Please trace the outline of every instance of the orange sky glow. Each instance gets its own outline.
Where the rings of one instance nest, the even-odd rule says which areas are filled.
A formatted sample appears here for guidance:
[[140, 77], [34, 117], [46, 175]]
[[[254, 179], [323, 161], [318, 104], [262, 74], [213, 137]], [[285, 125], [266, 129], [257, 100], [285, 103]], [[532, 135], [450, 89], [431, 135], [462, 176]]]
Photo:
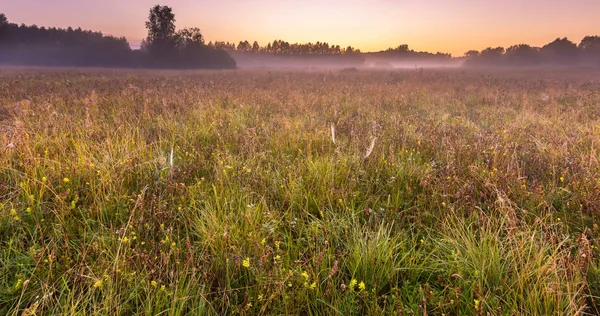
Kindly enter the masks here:
[[[207, 41], [222, 40], [236, 43], [242, 40], [257, 41], [263, 46], [277, 38], [290, 42], [311, 42], [322, 41], [343, 46], [351, 45], [364, 51], [377, 51], [407, 43], [411, 49], [435, 52], [446, 52], [458, 56], [471, 49], [481, 49], [491, 46], [507, 46], [523, 43], [540, 46], [559, 37], [567, 37], [577, 43], [586, 35], [600, 35], [600, 0], [507, 0], [501, 1], [479, 0], [398, 0], [274, 0], [234, 1], [164, 0], [159, 4], [171, 6], [176, 14], [178, 28], [197, 26], [201, 28]], [[145, 37], [144, 23], [150, 7], [157, 4], [157, 0], [115, 0], [93, 1], [71, 0], [2, 0], [1, 12], [6, 14], [10, 22], [62, 27], [72, 26], [101, 31], [106, 34], [127, 37], [133, 46]]]

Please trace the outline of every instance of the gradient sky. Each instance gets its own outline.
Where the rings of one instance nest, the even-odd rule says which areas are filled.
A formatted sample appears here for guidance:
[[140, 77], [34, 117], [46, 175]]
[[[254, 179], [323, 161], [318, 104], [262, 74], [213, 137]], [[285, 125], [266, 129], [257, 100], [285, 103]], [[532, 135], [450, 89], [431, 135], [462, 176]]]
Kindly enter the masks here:
[[262, 45], [275, 39], [282, 39], [291, 42], [323, 41], [344, 46], [351, 45], [365, 51], [376, 51], [406, 43], [414, 50], [449, 52], [458, 57], [470, 49], [482, 49], [489, 46], [509, 46], [513, 44], [526, 43], [539, 46], [549, 42], [558, 37], [566, 37], [578, 43], [584, 35], [600, 35], [600, 0], [506, 0], [500, 1], [480, 0], [258, 0], [97, 0], [0, 0], [0, 11], [6, 14], [10, 22], [62, 27], [70, 26], [101, 31], [106, 34], [127, 37], [133, 46], [144, 38], [146, 33], [144, 25], [150, 7], [158, 3], [174, 7], [178, 28], [199, 26], [207, 40], [221, 40], [235, 42], [242, 40], [257, 41]]

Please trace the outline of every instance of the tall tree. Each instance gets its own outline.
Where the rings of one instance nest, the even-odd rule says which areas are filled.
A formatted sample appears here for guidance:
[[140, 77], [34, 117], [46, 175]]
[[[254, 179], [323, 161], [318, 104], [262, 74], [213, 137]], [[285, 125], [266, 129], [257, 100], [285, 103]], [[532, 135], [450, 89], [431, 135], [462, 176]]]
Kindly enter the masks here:
[[476, 58], [480, 56], [480, 52], [476, 50], [468, 50], [464, 55], [465, 57], [470, 58]]
[[192, 27], [194, 28], [188, 28], [181, 30], [177, 33], [177, 40], [178, 38], [180, 44], [186, 46], [184, 45], [195, 44], [204, 45], [204, 38], [202, 34], [200, 29], [196, 27]]
[[600, 36], [588, 36], [584, 37], [579, 45], [579, 47], [582, 51], [587, 52], [593, 51], [598, 52], [600, 53]]
[[570, 64], [575, 63], [579, 53], [579, 50], [576, 44], [570, 41], [566, 38], [558, 38], [554, 41], [545, 45], [540, 49], [546, 62], [557, 64]]
[[597, 66], [600, 65], [600, 36], [585, 36], [579, 45], [579, 48], [582, 54], [583, 60], [584, 58], [585, 63]]
[[175, 16], [170, 7], [157, 5], [150, 9], [148, 20], [145, 24], [148, 31], [148, 35], [146, 41], [148, 46], [148, 50], [151, 55], [156, 58], [163, 59], [167, 58], [173, 54], [176, 48], [177, 42], [175, 20]]

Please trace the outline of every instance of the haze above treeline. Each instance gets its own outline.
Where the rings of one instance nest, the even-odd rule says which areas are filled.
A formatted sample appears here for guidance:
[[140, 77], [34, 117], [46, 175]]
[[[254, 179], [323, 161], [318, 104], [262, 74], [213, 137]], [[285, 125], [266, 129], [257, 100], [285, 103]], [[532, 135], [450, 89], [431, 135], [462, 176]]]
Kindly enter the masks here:
[[132, 49], [124, 37], [105, 36], [100, 32], [69, 28], [65, 29], [20, 25], [11, 22], [4, 14], [0, 13], [0, 65], [95, 67], [157, 68], [188, 69], [223, 69], [259, 67], [274, 68], [303, 67], [343, 68], [352, 67], [367, 67], [385, 69], [404, 67], [446, 67], [465, 66], [469, 67], [568, 66], [600, 67], [600, 36], [585, 36], [580, 43], [575, 43], [566, 38], [559, 38], [541, 47], [536, 47], [526, 44], [519, 44], [508, 47], [491, 47], [480, 51], [472, 50], [459, 57], [453, 57], [449, 54], [414, 51], [405, 44], [379, 52], [363, 52], [351, 46], [343, 47], [325, 42], [307, 43], [291, 43], [279, 39], [261, 46], [257, 41], [241, 41], [237, 44], [220, 41], [206, 43], [200, 28], [177, 29], [175, 15], [171, 7], [158, 5], [151, 8], [145, 26], [149, 34], [138, 49]]

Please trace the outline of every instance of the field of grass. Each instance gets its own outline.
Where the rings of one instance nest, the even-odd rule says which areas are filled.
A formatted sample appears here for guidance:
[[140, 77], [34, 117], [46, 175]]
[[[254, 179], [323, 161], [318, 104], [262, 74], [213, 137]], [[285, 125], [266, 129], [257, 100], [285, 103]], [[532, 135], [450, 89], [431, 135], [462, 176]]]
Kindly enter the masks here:
[[281, 71], [171, 72], [87, 70], [8, 70], [0, 72], [0, 315], [186, 315], [380, 315], [570, 315], [599, 314], [600, 306], [599, 214], [600, 209], [600, 75], [584, 71], [512, 71], [414, 70], [391, 72], [346, 71], [292, 72]]

